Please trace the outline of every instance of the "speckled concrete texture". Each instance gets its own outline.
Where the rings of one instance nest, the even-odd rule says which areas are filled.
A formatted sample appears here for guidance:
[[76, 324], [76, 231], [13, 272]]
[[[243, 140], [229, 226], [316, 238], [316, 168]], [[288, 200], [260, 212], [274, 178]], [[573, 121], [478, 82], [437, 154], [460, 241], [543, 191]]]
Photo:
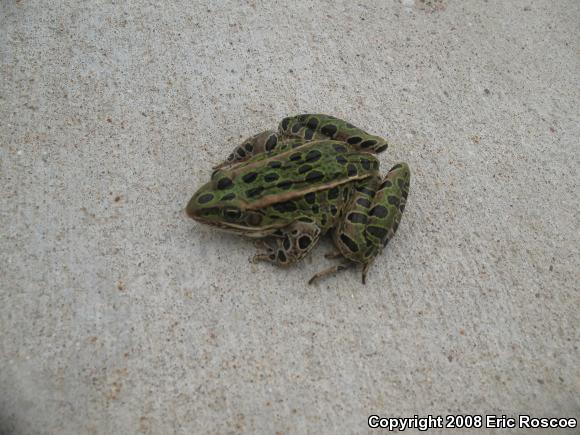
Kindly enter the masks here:
[[[580, 134], [580, 4], [577, 0], [271, 1], [77, 1], [3, 0], [0, 9], [0, 432], [14, 434], [366, 433], [368, 417], [464, 413], [580, 417], [579, 168]], [[333, 263], [322, 255], [331, 245], [325, 242], [304, 262], [287, 270], [248, 261], [255, 251], [252, 242], [193, 222], [182, 211], [190, 196], [242, 138], [275, 126], [285, 116], [307, 112], [332, 114], [389, 139], [392, 147], [380, 156], [383, 173], [394, 162], [407, 161], [413, 170], [410, 198], [398, 234], [370, 271], [366, 287], [352, 270], [308, 287], [308, 277]], [[479, 433], [506, 433], [488, 428]]]

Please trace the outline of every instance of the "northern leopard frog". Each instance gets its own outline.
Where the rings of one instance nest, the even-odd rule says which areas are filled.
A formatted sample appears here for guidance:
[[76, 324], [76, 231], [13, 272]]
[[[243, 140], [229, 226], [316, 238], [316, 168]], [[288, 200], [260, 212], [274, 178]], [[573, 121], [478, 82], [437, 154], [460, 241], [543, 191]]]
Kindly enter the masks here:
[[406, 203], [410, 180], [410, 169], [404, 162], [392, 167], [383, 179], [379, 174], [379, 162], [373, 154], [386, 150], [388, 145], [383, 138], [371, 135], [349, 123], [331, 116], [319, 114], [304, 114], [283, 119], [277, 131], [265, 131], [242, 142], [223, 163], [215, 167], [211, 179], [194, 194], [186, 208], [187, 214], [195, 220], [250, 237], [261, 238], [260, 252], [254, 256], [254, 261], [267, 261], [283, 266], [293, 264], [308, 254], [327, 231], [332, 230], [332, 235], [337, 251], [326, 256], [334, 258], [342, 257], [342, 262], [313, 276], [309, 282], [357, 264], [362, 264], [362, 280], [365, 284], [367, 271], [376, 257], [396, 232]]

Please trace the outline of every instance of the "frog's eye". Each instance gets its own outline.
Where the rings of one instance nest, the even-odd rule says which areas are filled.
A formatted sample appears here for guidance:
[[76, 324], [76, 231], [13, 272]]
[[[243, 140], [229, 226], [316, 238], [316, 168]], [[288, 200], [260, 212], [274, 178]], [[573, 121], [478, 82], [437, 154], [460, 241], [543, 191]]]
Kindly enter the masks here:
[[233, 208], [226, 208], [228, 209], [224, 209], [223, 213], [225, 218], [229, 220], [238, 220], [241, 216], [241, 212], [239, 209]]

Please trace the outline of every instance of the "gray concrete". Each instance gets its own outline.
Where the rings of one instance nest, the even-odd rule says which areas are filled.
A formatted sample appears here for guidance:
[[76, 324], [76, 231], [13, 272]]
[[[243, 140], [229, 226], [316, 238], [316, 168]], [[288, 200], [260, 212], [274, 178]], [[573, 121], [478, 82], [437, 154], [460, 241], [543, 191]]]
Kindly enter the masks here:
[[[190, 2], [26, 1], [5, 0], [0, 3], [1, 92], [0, 97], [0, 432], [20, 434], [233, 433], [364, 433], [368, 415], [398, 416], [465, 413], [580, 417], [579, 274], [580, 3], [576, 0], [358, 1], [293, 2], [231, 1]], [[391, 149], [379, 157], [384, 171], [396, 161], [408, 161], [413, 171], [410, 200], [398, 233], [361, 286], [358, 273], [347, 272], [310, 287], [305, 282], [315, 272], [332, 263], [321, 256], [330, 245], [326, 243], [302, 264], [287, 270], [247, 262], [255, 250], [250, 240], [223, 234], [187, 219], [182, 212], [188, 198], [241, 138], [275, 126], [283, 116], [304, 112], [322, 112], [341, 117], [391, 140]]]

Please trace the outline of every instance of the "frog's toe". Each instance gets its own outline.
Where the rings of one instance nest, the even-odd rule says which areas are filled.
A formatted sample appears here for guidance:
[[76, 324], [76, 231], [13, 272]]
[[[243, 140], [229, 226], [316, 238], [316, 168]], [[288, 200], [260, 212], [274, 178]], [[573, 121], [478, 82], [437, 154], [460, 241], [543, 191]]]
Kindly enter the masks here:
[[363, 286], [364, 285], [366, 285], [366, 278], [371, 265], [372, 265], [372, 261], [363, 265], [362, 273], [362, 277], [361, 277]]
[[275, 263], [276, 258], [275, 254], [258, 253], [253, 256], [251, 260], [252, 263], [265, 262], [270, 262]]
[[308, 282], [309, 286], [319, 279], [326, 276], [332, 275], [340, 271], [345, 270], [353, 266], [355, 264], [349, 261], [345, 261], [341, 263], [323, 270], [319, 272], [312, 276]]

